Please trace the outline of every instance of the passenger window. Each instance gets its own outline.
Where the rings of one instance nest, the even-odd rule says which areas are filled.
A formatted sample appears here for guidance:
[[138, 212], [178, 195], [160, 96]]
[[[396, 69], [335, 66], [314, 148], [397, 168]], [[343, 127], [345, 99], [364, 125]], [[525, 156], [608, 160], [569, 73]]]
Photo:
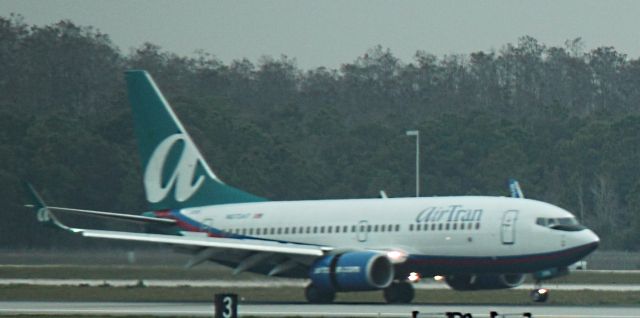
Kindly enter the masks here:
[[433, 223], [431, 225], [431, 229], [433, 232], [436, 228], [436, 225], [437, 224]]
[[316, 230], [318, 230], [317, 226], [314, 226], [313, 229], [313, 233], [318, 233], [318, 231]]
[[413, 231], [413, 224], [410, 224], [409, 227], [409, 231]]
[[332, 228], [333, 227], [329, 226], [327, 228], [327, 233], [332, 233]]
[[442, 230], [443, 229], [443, 225], [444, 224], [440, 223], [438, 225], [438, 230]]
[[457, 223], [454, 223], [452, 228], [453, 230], [457, 230]]
[[324, 230], [325, 228], [326, 227], [322, 226], [320, 228], [320, 233], [324, 233]]
[[477, 231], [480, 227], [480, 224], [481, 223], [477, 222], [475, 227]]
[[388, 231], [391, 232], [392, 232], [393, 225], [392, 227], [391, 223], [389, 226], [388, 224]]
[[343, 226], [343, 232], [346, 233], [348, 232], [348, 226], [344, 225], [346, 226]]
[[385, 225], [381, 225], [380, 227], [380, 231], [383, 232], [385, 232], [385, 228], [386, 226]]
[[449, 230], [450, 229], [450, 225], [448, 222], [446, 225], [446, 228], [444, 229]]
[[336, 226], [335, 229], [335, 233], [339, 233], [340, 231], [340, 226]]
[[397, 232], [400, 231], [400, 225], [396, 225], [395, 227], [395, 231]]
[[270, 234], [273, 235], [275, 234], [275, 228], [271, 228], [270, 230]]
[[463, 223], [461, 223], [460, 228], [462, 230], [466, 229], [465, 228], [465, 224]]
[[279, 235], [282, 234], [282, 228], [278, 228], [277, 230], [277, 234]]
[[420, 231], [421, 227], [421, 224], [416, 224], [416, 231]]
[[310, 228], [311, 230], [310, 226], [307, 226], [306, 231], [307, 234], [310, 234], [311, 233]]
[[378, 225], [374, 225], [374, 232], [378, 232]]
[[284, 234], [289, 234], [289, 229], [290, 228], [286, 227], [284, 229]]
[[357, 225], [352, 225], [352, 232], [356, 232], [357, 227], [355, 226]]
[[292, 227], [291, 234], [296, 234], [296, 227]]

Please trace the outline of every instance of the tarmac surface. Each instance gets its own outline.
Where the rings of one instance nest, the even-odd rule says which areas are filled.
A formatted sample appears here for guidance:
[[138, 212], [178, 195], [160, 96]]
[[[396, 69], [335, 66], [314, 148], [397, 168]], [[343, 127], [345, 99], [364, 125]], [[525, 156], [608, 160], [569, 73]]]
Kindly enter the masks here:
[[[274, 317], [410, 317], [412, 311], [420, 311], [418, 317], [424, 318], [437, 317], [445, 317], [444, 312], [472, 313], [473, 317], [489, 317], [490, 311], [497, 311], [500, 315], [509, 314], [501, 317], [522, 317], [522, 313], [529, 312], [535, 317], [578, 318], [623, 318], [640, 317], [640, 307], [558, 306], [535, 305], [527, 306], [457, 305], [421, 305], [417, 304], [401, 305], [373, 304], [338, 304], [318, 305], [298, 303], [278, 303], [274, 304], [260, 303], [243, 303], [238, 306], [239, 316]], [[213, 305], [209, 303], [149, 302], [46, 302], [18, 301], [4, 302], [0, 301], [0, 315], [17, 315], [26, 314], [30, 315], [47, 314], [98, 315], [127, 315], [131, 316], [140, 315], [167, 316], [207, 316], [212, 317], [214, 313]]]
[[[142, 280], [126, 279], [0, 279], [0, 285], [29, 285], [52, 286], [106, 286], [121, 287], [134, 286], [142, 284], [148, 287], [245, 287], [253, 288], [270, 287], [288, 287], [303, 288], [309, 283], [305, 280], [297, 279], [250, 280], [177, 280], [147, 279]], [[583, 290], [606, 291], [640, 291], [640, 285], [606, 284], [551, 284], [547, 283], [542, 285], [546, 288], [553, 290]], [[451, 289], [444, 282], [430, 282], [414, 284], [414, 288], [426, 290], [433, 289]], [[520, 289], [531, 290], [535, 287], [531, 284], [522, 284], [514, 289]]]

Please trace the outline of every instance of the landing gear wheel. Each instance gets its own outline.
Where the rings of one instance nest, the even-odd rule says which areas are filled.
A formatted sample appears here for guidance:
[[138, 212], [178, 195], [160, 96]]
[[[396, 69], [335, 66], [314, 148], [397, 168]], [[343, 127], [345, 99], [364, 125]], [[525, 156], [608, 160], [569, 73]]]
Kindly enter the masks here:
[[325, 304], [332, 303], [335, 298], [335, 292], [331, 291], [320, 290], [312, 284], [309, 284], [305, 290], [305, 297], [308, 302], [312, 303], [321, 304]]
[[412, 285], [405, 281], [397, 281], [399, 282], [394, 282], [388, 287], [383, 290], [384, 299], [385, 299], [387, 303], [410, 303], [413, 299], [415, 295], [414, 289]]
[[534, 302], [546, 302], [548, 298], [549, 294], [549, 290], [544, 288], [539, 288], [532, 290], [530, 294], [531, 297]]

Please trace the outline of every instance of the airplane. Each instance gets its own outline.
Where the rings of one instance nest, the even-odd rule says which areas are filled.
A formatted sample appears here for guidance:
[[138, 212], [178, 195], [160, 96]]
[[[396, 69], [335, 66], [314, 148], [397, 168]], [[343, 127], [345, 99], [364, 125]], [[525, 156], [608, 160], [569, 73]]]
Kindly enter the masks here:
[[[337, 292], [382, 291], [387, 303], [411, 303], [415, 294], [410, 278], [441, 275], [454, 290], [475, 290], [513, 288], [523, 283], [526, 275], [531, 274], [538, 280], [551, 278], [563, 273], [565, 268], [594, 251], [599, 246], [599, 238], [593, 231], [579, 224], [570, 212], [548, 203], [529, 199], [485, 196], [464, 196], [344, 199], [288, 201], [271, 201], [226, 184], [213, 172], [152, 78], [145, 70], [130, 70], [125, 74], [143, 170], [143, 183], [150, 210], [138, 215], [48, 206], [30, 184], [28, 188], [39, 221], [84, 237], [132, 241], [171, 245], [176, 251], [191, 254], [187, 268], [209, 261], [231, 267], [235, 275], [247, 271], [271, 276], [304, 278], [311, 281], [305, 289], [305, 298], [312, 303], [332, 303]], [[130, 232], [70, 227], [59, 220], [57, 212], [68, 212], [145, 224], [145, 232]]]

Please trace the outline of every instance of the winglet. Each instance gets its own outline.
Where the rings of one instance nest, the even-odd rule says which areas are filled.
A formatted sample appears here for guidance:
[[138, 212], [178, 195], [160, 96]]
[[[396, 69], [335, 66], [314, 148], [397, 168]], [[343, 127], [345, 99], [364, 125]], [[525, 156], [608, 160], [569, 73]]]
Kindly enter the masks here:
[[76, 232], [75, 229], [69, 227], [60, 222], [51, 211], [44, 202], [41, 197], [31, 184], [25, 181], [25, 186], [31, 200], [31, 204], [25, 204], [25, 207], [32, 208], [36, 212], [37, 220], [47, 226], [53, 227], [65, 230], [67, 231]]
[[517, 198], [524, 198], [524, 196], [518, 181], [512, 178], [510, 178], [509, 181], [509, 187], [511, 194], [512, 197]]

